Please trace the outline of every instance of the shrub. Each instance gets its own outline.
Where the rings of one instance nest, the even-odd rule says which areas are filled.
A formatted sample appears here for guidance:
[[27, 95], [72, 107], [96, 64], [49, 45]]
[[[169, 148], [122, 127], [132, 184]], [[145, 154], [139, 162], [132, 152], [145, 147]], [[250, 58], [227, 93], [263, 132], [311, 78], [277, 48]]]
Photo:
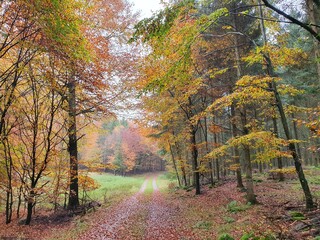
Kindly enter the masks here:
[[240, 202], [240, 204], [236, 201], [231, 201], [227, 206], [227, 210], [230, 212], [234, 213], [244, 211], [248, 209], [248, 207], [249, 209], [251, 205], [250, 203], [246, 204], [241, 204]]
[[196, 223], [193, 227], [195, 228], [209, 230], [212, 226], [212, 222], [204, 221], [200, 221]]
[[218, 237], [218, 240], [233, 240], [235, 239], [228, 234], [225, 233], [221, 235]]
[[231, 223], [235, 222], [235, 219], [231, 217], [227, 217], [229, 216], [225, 217], [224, 218], [225, 222], [227, 223]]
[[304, 213], [293, 211], [291, 212], [289, 212], [289, 213], [293, 220], [304, 220], [306, 219], [304, 215], [302, 214]]

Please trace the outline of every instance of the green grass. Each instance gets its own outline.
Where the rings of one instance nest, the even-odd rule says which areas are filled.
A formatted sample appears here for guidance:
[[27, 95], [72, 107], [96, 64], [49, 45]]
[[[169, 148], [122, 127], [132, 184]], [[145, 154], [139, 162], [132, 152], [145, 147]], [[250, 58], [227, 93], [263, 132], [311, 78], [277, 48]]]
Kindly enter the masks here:
[[207, 230], [209, 230], [213, 225], [213, 223], [208, 221], [199, 221], [192, 227], [195, 228]]
[[168, 188], [169, 184], [175, 184], [173, 185], [177, 184], [177, 180], [171, 176], [171, 175], [167, 173], [162, 173], [164, 174], [159, 175], [156, 182], [157, 182], [157, 185], [159, 189], [159, 191], [163, 192], [167, 192], [169, 190]]
[[[90, 173], [89, 177], [93, 178], [99, 185], [98, 189], [86, 193], [90, 199], [104, 203], [109, 203], [119, 201], [127, 196], [131, 195], [138, 192], [146, 178], [149, 178], [146, 188], [144, 193], [149, 195], [153, 193], [153, 174], [146, 174], [134, 176], [126, 176], [126, 177], [111, 175], [113, 174], [99, 173]], [[169, 175], [165, 173], [159, 175], [156, 181], [157, 186], [160, 192], [168, 192], [168, 184], [176, 183], [173, 179], [168, 176]]]
[[142, 175], [141, 176], [129, 177], [115, 176], [111, 174], [99, 173], [91, 173], [88, 175], [100, 184], [99, 188], [95, 190], [88, 193], [89, 197], [93, 199], [93, 200], [109, 202], [109, 201], [118, 200], [124, 197], [138, 192], [146, 177]]
[[153, 183], [152, 185], [153, 179], [150, 177], [147, 183], [144, 193], [145, 194], [149, 195], [153, 193]]
[[231, 201], [227, 206], [227, 211], [234, 213], [241, 212], [246, 210], [250, 208], [252, 206], [248, 203], [249, 204], [243, 204], [236, 201]]

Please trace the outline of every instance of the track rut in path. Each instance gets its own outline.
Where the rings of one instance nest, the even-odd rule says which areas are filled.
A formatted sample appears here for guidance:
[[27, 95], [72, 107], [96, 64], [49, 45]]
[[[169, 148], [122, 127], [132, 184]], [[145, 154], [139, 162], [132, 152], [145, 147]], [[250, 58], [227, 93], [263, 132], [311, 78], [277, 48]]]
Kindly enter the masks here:
[[[157, 183], [157, 177], [155, 174], [154, 176], [147, 178], [142, 185], [138, 193], [127, 199], [111, 209], [107, 209], [104, 214], [104, 216], [98, 224], [92, 225], [90, 230], [78, 239], [87, 240], [87, 239], [108, 240], [171, 240], [182, 239], [186, 236], [192, 235], [190, 231], [186, 232], [178, 231], [176, 229], [174, 216], [178, 214], [179, 208], [172, 205], [159, 190]], [[145, 191], [149, 184], [152, 183], [153, 193], [146, 193]]]
[[148, 207], [148, 219], [146, 223], [147, 225], [146, 231], [144, 239], [148, 240], [155, 239], [160, 240], [179, 239], [179, 233], [175, 231], [174, 223], [172, 220], [172, 215], [176, 212], [172, 208], [172, 206], [169, 206], [160, 192], [156, 183], [156, 177], [154, 177], [152, 183], [154, 191], [149, 202]]
[[144, 192], [149, 181], [148, 177], [142, 185], [139, 192], [127, 199], [126, 199], [106, 213], [105, 219], [102, 219], [100, 224], [97, 226], [93, 226], [89, 231], [78, 238], [83, 240], [87, 239], [104, 240], [111, 240], [118, 239], [117, 236], [119, 229], [125, 227], [130, 216], [139, 211], [140, 206], [139, 203], [139, 199]]

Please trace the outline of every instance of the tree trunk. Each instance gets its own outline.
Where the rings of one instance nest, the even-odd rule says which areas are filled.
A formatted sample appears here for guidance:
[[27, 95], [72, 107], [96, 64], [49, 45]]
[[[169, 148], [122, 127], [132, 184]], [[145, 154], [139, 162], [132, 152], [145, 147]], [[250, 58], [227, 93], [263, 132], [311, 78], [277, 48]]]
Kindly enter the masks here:
[[25, 224], [28, 225], [30, 224], [32, 216], [33, 203], [32, 202], [28, 202], [27, 207], [27, 216]]
[[[294, 143], [289, 143], [289, 149], [293, 158], [296, 171], [298, 175], [299, 180], [305, 196], [306, 206], [307, 209], [310, 209], [314, 207], [314, 203], [308, 183], [306, 179], [303, 171], [301, 162], [299, 157]], [[276, 103], [280, 116], [281, 121], [287, 140], [292, 140], [291, 131], [290, 133], [288, 123], [279, 93], [275, 82], [272, 82], [272, 89]], [[261, 4], [261, 0], [258, 0], [259, 5], [260, 21], [264, 42], [264, 44], [267, 44], [266, 32], [265, 29]], [[271, 76], [271, 77], [275, 76], [273, 70], [272, 63], [270, 58], [267, 54], [263, 54], [264, 58], [267, 64], [267, 75]]]
[[252, 173], [252, 168], [250, 154], [250, 150], [249, 146], [245, 146], [243, 147], [244, 153], [244, 159], [246, 168], [246, 192], [247, 190], [246, 196], [247, 202], [249, 202], [253, 204], [257, 203], [256, 197], [254, 193], [254, 189]]
[[[237, 183], [237, 187], [241, 189], [244, 189], [244, 187], [242, 179], [241, 171], [240, 156], [239, 149], [236, 145], [234, 148], [234, 161], [237, 166], [238, 164], [236, 171]], [[238, 136], [237, 129], [234, 119], [235, 115], [236, 115], [235, 112], [234, 102], [231, 106], [231, 110], [232, 134], [234, 138]]]
[[[1, 137], [6, 140], [2, 140], [3, 145], [5, 162], [6, 168], [7, 177], [7, 181], [6, 192], [7, 190], [6, 199], [6, 224], [8, 224], [11, 222], [12, 216], [13, 195], [12, 178], [13, 165], [12, 158], [9, 147], [8, 139], [9, 138], [5, 137], [6, 133], [3, 133]], [[5, 132], [6, 125], [4, 122], [2, 131]]]
[[181, 182], [177, 168], [175, 159], [171, 144], [169, 143], [170, 152], [172, 157], [172, 160], [174, 168], [178, 182], [180, 188], [181, 186]]
[[[256, 197], [254, 193], [254, 189], [252, 173], [252, 168], [250, 152], [250, 147], [247, 145], [243, 145], [244, 161], [246, 177], [246, 189], [247, 193], [246, 197], [247, 201], [253, 204], [257, 203]], [[249, 134], [249, 131], [247, 127], [246, 126], [247, 124], [246, 109], [243, 109], [243, 112], [241, 112], [241, 121], [243, 130], [243, 134], [244, 136]]]
[[78, 158], [77, 139], [76, 116], [76, 83], [73, 75], [68, 84], [68, 103], [69, 111], [68, 109], [69, 121], [69, 127], [68, 131], [69, 139], [69, 144], [68, 149], [70, 157], [70, 175], [69, 196], [69, 200], [68, 209], [76, 209], [79, 205], [79, 200], [78, 177]]
[[[205, 140], [206, 152], [207, 155], [209, 153], [208, 138], [208, 130], [207, 117], [205, 117], [204, 120], [204, 127], [203, 131]], [[213, 169], [213, 162], [210, 158], [208, 165], [209, 165], [210, 175], [210, 182], [211, 186], [214, 186], [214, 182]]]
[[12, 188], [7, 190], [6, 199], [6, 224], [9, 224], [11, 222], [12, 216], [12, 209], [13, 201]]
[[210, 176], [210, 182], [211, 186], [214, 186], [214, 182], [213, 167], [213, 162], [210, 158], [209, 162]]
[[[244, 189], [241, 172], [240, 157], [239, 149], [236, 145], [234, 148], [234, 160], [238, 167], [236, 171], [237, 181], [237, 187], [241, 189]], [[240, 58], [239, 43], [238, 36], [236, 33], [234, 36], [235, 53], [237, 70], [237, 80], [239, 80], [240, 79], [242, 75], [242, 71]], [[235, 121], [236, 113], [235, 109], [235, 105], [234, 101], [231, 105], [231, 121], [232, 135], [235, 139], [238, 135], [237, 127]], [[233, 23], [236, 31], [238, 31], [237, 18], [236, 20], [237, 13], [236, 11], [234, 15], [233, 13]], [[236, 5], [234, 2], [233, 8], [237, 10]]]
[[191, 127], [191, 132], [190, 141], [191, 147], [192, 163], [194, 179], [194, 183], [196, 190], [196, 195], [197, 195], [201, 194], [200, 185], [200, 174], [198, 170], [198, 150], [196, 144], [196, 132], [194, 129], [194, 127]]
[[[274, 116], [273, 118], [273, 123], [274, 131], [273, 131], [276, 137], [279, 137], [279, 133], [277, 124], [277, 120]], [[281, 169], [283, 168], [282, 158], [280, 157], [281, 156], [277, 157], [278, 168]], [[279, 181], [284, 181], [284, 176], [283, 172], [279, 172]]]
[[[31, 187], [32, 189], [29, 194], [28, 198], [27, 209], [27, 215], [25, 224], [28, 225], [30, 224], [32, 216], [32, 212], [35, 200], [35, 194], [33, 188], [33, 187]], [[33, 184], [31, 185], [33, 186]]]
[[[298, 130], [296, 121], [293, 120], [293, 128], [294, 132], [294, 138], [297, 140], [299, 140]], [[302, 157], [301, 150], [300, 152], [300, 147], [298, 143], [296, 143], [296, 147], [298, 156]], [[292, 119], [296, 118], [295, 117], [293, 112], [291, 116], [292, 118]]]
[[[296, 147], [294, 143], [290, 143], [289, 145], [289, 149], [293, 158], [296, 171], [298, 175], [299, 180], [305, 196], [306, 206], [307, 210], [308, 209], [314, 208], [314, 204], [311, 192], [307, 181], [305, 177], [300, 158], [297, 153]], [[275, 82], [274, 84], [273, 82], [273, 88], [276, 100], [276, 104], [278, 108], [280, 114], [281, 120], [286, 137], [288, 140], [292, 140], [291, 134], [289, 130], [287, 119], [283, 108], [279, 93], [278, 93]]]
[[23, 189], [22, 184], [19, 189], [18, 198], [17, 204], [17, 208], [16, 213], [18, 219], [20, 216], [20, 210], [22, 199], [21, 200], [22, 194], [22, 187]]
[[175, 143], [176, 147], [176, 150], [178, 158], [180, 162], [180, 168], [182, 175], [183, 184], [184, 186], [188, 186], [188, 184], [186, 176], [185, 164], [182, 160], [182, 156], [180, 147], [178, 142]]
[[[219, 182], [220, 179], [220, 166], [218, 158], [213, 159], [215, 160], [215, 161], [216, 177]], [[214, 134], [214, 140], [215, 146], [218, 146], [217, 136], [215, 132]]]

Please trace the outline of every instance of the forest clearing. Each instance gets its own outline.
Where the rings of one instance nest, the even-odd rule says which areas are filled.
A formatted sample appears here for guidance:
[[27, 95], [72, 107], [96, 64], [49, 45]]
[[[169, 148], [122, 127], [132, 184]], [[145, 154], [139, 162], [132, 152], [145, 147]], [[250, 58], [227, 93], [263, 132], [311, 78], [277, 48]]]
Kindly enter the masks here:
[[206, 239], [229, 240], [320, 239], [320, 0], [163, 0], [153, 12], [146, 15], [133, 6], [140, 0], [2, 0], [0, 4], [0, 239], [162, 239], [199, 240]]

